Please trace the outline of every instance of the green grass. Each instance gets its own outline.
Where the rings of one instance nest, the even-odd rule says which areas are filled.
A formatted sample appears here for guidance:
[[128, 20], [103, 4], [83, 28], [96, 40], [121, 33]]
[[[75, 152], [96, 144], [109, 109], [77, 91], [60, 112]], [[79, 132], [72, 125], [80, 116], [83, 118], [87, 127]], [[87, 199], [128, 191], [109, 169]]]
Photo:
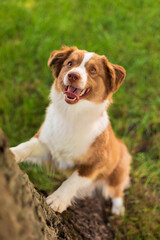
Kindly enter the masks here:
[[[160, 113], [159, 109], [160, 103], [160, 63], [159, 59], [160, 45], [159, 25], [160, 19], [160, 6], [158, 0], [137, 0], [133, 1], [111, 0], [92, 1], [86, 0], [77, 1], [71, 0], [66, 1], [62, 0], [56, 1], [47, 0], [43, 1], [26, 0], [1, 0], [0, 5], [0, 83], [0, 125], [10, 140], [12, 146], [29, 139], [37, 130], [44, 118], [45, 110], [49, 101], [48, 96], [50, 87], [53, 81], [50, 70], [47, 66], [48, 57], [52, 50], [59, 49], [61, 45], [75, 45], [80, 48], [106, 55], [111, 62], [124, 66], [128, 72], [125, 82], [114, 97], [114, 102], [109, 111], [111, 121], [116, 134], [124, 140], [133, 155], [132, 174], [133, 183], [126, 197], [128, 206], [127, 217], [118, 225], [117, 239], [139, 240], [144, 239], [160, 239], [159, 195], [160, 191], [160, 150], [159, 146], [160, 138]], [[30, 167], [25, 164], [21, 167], [27, 171], [31, 179], [39, 190], [49, 192], [56, 187], [52, 180], [59, 184], [59, 177], [50, 175], [42, 168]], [[134, 204], [128, 202], [134, 198]]]

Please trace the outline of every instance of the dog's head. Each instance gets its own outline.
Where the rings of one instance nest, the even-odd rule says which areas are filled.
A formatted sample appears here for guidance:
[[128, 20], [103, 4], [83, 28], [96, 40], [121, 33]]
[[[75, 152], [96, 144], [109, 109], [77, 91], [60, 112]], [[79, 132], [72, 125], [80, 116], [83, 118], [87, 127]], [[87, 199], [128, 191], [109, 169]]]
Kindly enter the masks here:
[[125, 77], [126, 73], [124, 68], [118, 65], [111, 64], [105, 56], [101, 56], [91, 52], [88, 52], [84, 50], [80, 50], [75, 47], [70, 47], [64, 46], [60, 50], [56, 50], [52, 52], [48, 61], [48, 66], [51, 67], [53, 66], [53, 75], [55, 78], [55, 88], [57, 92], [63, 92], [65, 96], [65, 101], [69, 104], [75, 104], [83, 99], [94, 102], [98, 103], [102, 102], [111, 97], [113, 93], [117, 91], [119, 87], [122, 83]]

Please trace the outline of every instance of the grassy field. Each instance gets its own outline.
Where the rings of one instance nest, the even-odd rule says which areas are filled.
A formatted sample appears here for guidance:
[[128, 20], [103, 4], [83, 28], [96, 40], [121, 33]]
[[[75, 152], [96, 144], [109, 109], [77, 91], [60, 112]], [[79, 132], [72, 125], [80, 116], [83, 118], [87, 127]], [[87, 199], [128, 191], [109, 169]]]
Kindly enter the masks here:
[[[106, 55], [111, 62], [124, 66], [127, 72], [126, 80], [114, 97], [114, 104], [109, 108], [110, 119], [116, 134], [124, 140], [133, 155], [132, 174], [132, 186], [126, 193], [126, 216], [122, 219], [117, 218], [113, 220], [115, 224], [116, 239], [135, 240], [153, 240], [160, 239], [160, 146], [160, 67], [159, 55], [160, 49], [160, 36], [159, 32], [160, 14], [159, 0], [136, 0], [132, 1], [112, 0], [91, 1], [87, 0], [76, 1], [72, 0], [61, 0], [57, 1], [45, 0], [36, 1], [32, 0], [1, 0], [0, 5], [0, 99], [0, 126], [8, 137], [12, 146], [29, 139], [37, 130], [44, 118], [45, 109], [49, 102], [48, 97], [50, 87], [53, 81], [50, 70], [47, 66], [48, 57], [52, 50], [59, 49], [61, 45], [75, 45], [80, 48]], [[38, 189], [49, 193], [60, 183], [64, 176], [49, 174], [45, 169], [24, 164], [20, 166], [27, 172]], [[57, 179], [54, 183], [52, 178]]]

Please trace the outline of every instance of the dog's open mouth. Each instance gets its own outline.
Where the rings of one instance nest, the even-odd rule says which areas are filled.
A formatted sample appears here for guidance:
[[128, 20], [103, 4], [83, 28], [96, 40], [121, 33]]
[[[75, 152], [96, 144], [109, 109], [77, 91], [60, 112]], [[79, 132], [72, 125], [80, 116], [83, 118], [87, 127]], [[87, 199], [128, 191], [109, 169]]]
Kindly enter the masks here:
[[64, 94], [66, 95], [65, 97], [65, 101], [68, 103], [72, 104], [76, 103], [90, 91], [90, 89], [89, 88], [85, 89], [82, 89], [74, 87], [70, 85], [66, 86], [65, 89]]

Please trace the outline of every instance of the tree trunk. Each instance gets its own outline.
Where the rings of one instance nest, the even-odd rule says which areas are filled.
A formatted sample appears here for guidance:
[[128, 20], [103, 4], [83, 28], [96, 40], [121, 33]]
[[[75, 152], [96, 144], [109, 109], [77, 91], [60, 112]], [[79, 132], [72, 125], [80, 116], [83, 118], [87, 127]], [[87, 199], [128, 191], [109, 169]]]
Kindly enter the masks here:
[[8, 147], [8, 143], [1, 130], [0, 131], [0, 240], [37, 240], [70, 239], [74, 239], [78, 240], [83, 239], [101, 240], [106, 239], [113, 239], [113, 233], [112, 229], [107, 227], [108, 220], [104, 216], [103, 205], [99, 198], [80, 200], [77, 205], [73, 207], [61, 214], [56, 213], [49, 207], [48, 207], [43, 196], [37, 192], [26, 174], [20, 169]]

